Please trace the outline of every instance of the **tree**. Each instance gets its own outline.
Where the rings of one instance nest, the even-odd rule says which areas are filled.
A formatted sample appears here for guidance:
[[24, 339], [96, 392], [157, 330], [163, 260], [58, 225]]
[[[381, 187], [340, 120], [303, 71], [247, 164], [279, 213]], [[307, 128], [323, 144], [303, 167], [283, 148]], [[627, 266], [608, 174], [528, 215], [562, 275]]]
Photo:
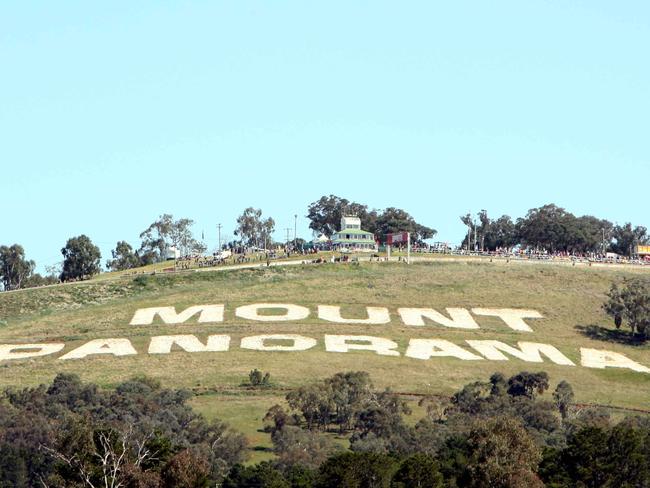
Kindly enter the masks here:
[[410, 415], [412, 412], [407, 402], [388, 388], [381, 393], [372, 393], [369, 398], [365, 401], [366, 407], [356, 414], [357, 419], [355, 427], [362, 432], [370, 432], [382, 436], [388, 436], [403, 425], [402, 420], [402, 415]]
[[188, 243], [188, 245], [187, 249], [188, 249], [190, 253], [195, 254], [201, 255], [205, 253], [207, 250], [207, 245], [203, 242], [192, 238]]
[[428, 455], [420, 453], [417, 453], [403, 460], [398, 470], [395, 474], [392, 481], [394, 488], [441, 488], [443, 485], [443, 477], [439, 470], [438, 464], [435, 459]]
[[400, 232], [410, 232], [412, 242], [421, 243], [426, 239], [432, 238], [437, 232], [436, 230], [417, 223], [409, 213], [401, 209], [390, 207], [378, 214], [376, 222], [376, 229], [374, 230], [375, 238], [383, 242], [386, 238], [386, 234]]
[[507, 215], [503, 215], [496, 220], [491, 222], [490, 226], [486, 235], [486, 248], [493, 250], [500, 248], [509, 248], [517, 244], [516, 228], [511, 218]]
[[192, 236], [191, 227], [194, 223], [193, 220], [186, 218], [181, 218], [171, 223], [170, 236], [172, 246], [176, 248], [184, 255], [189, 253], [195, 242]]
[[515, 225], [510, 217], [505, 214], [496, 220], [491, 220], [488, 215], [486, 210], [481, 210], [477, 215], [480, 226], [475, 224], [471, 214], [467, 214], [460, 217], [461, 222], [468, 227], [468, 232], [461, 243], [461, 247], [468, 248], [468, 243], [470, 244], [469, 248], [474, 248], [473, 243], [475, 238], [481, 251], [487, 250], [493, 251], [499, 248], [509, 248], [517, 244], [517, 239]]
[[338, 424], [341, 432], [350, 428], [352, 421], [356, 414], [363, 409], [370, 395], [372, 388], [372, 384], [368, 373], [363, 371], [338, 373], [324, 381], [331, 393], [331, 402], [334, 407], [334, 422]]
[[25, 259], [25, 252], [22, 246], [15, 244], [11, 246], [0, 246], [0, 280], [2, 280], [3, 289], [6, 291], [18, 289], [24, 286], [24, 283], [31, 277], [35, 267], [34, 261]]
[[561, 415], [563, 420], [567, 418], [568, 415], [569, 407], [574, 400], [574, 393], [572, 388], [570, 384], [566, 381], [562, 380], [557, 386], [553, 394], [553, 398], [556, 405]]
[[170, 244], [170, 238], [172, 230], [173, 218], [172, 214], [163, 214], [146, 229], [140, 235], [142, 242], [140, 250], [142, 254], [155, 253], [157, 261], [163, 261], [166, 257], [166, 250]]
[[473, 249], [473, 241], [474, 237], [472, 235], [476, 233], [474, 229], [475, 225], [471, 213], [460, 216], [459, 218], [464, 225], [469, 229], [461, 245], [468, 250]]
[[394, 458], [387, 455], [367, 452], [359, 453], [346, 452], [329, 458], [326, 462], [321, 465], [317, 482], [315, 486], [325, 488], [335, 487], [348, 488], [364, 487], [371, 488], [389, 488], [392, 477], [398, 466]]
[[526, 372], [522, 372], [508, 379], [508, 386], [507, 393], [512, 396], [525, 396], [534, 400], [536, 394], [543, 394], [549, 387], [549, 375], [545, 372], [532, 373]]
[[244, 245], [261, 247], [272, 241], [271, 237], [275, 227], [275, 221], [271, 218], [262, 219], [262, 210], [249, 207], [237, 218], [237, 228], [235, 231], [235, 235], [239, 236]]
[[650, 469], [647, 461], [649, 453], [650, 428], [632, 425], [627, 421], [612, 428], [600, 427], [587, 427], [569, 435], [565, 449], [548, 451], [540, 468], [540, 475], [549, 486], [564, 487], [643, 487], [650, 486]]
[[467, 466], [470, 476], [472, 486], [481, 487], [485, 486], [496, 487], [542, 487], [543, 484], [535, 474], [541, 458], [541, 452], [519, 421], [511, 418], [498, 417], [491, 419], [479, 421], [472, 427], [468, 436], [468, 442], [470, 454]]
[[585, 253], [592, 252], [605, 253], [611, 244], [611, 236], [613, 232], [613, 224], [606, 220], [596, 218], [588, 215], [579, 217], [575, 220], [575, 224], [571, 229], [569, 246], [572, 251]]
[[147, 439], [152, 435], [139, 433], [132, 424], [125, 425], [123, 429], [95, 426], [88, 417], [68, 416], [59, 432], [59, 438], [55, 447], [41, 445], [40, 449], [57, 461], [56, 467], [57, 475], [49, 476], [49, 485], [59, 486], [59, 478], [63, 482], [61, 486], [78, 486], [77, 483], [90, 488], [101, 486], [116, 488], [125, 486], [127, 479], [137, 477], [137, 471], [142, 472], [145, 465], [156, 458], [157, 453], [151, 450], [147, 444]]
[[80, 236], [69, 239], [61, 252], [64, 258], [61, 276], [61, 281], [67, 281], [73, 279], [83, 279], [94, 275], [100, 272], [100, 262], [101, 254], [99, 248], [93, 244], [91, 240], [85, 235]]
[[306, 468], [300, 465], [294, 465], [285, 470], [284, 475], [285, 479], [290, 483], [291, 488], [313, 488], [317, 477], [317, 471]]
[[329, 456], [339, 449], [329, 438], [319, 433], [302, 429], [298, 426], [286, 425], [272, 434], [273, 450], [278, 457], [278, 461], [279, 465], [285, 468], [296, 465], [300, 465], [307, 468], [312, 469], [318, 468]]
[[140, 266], [140, 260], [136, 252], [134, 252], [130, 244], [125, 241], [118, 241], [115, 249], [111, 251], [113, 259], [106, 262], [106, 267], [113, 271], [122, 271]]
[[303, 386], [287, 394], [286, 399], [291, 409], [300, 411], [307, 425], [307, 429], [323, 428], [329, 424], [332, 416], [333, 404], [332, 395], [327, 385], [318, 383]]
[[141, 247], [138, 253], [141, 257], [155, 255], [157, 261], [162, 261], [166, 259], [166, 252], [169, 247], [173, 246], [183, 255], [184, 255], [204, 249], [203, 245], [193, 238], [191, 228], [194, 223], [193, 220], [186, 218], [175, 220], [172, 214], [163, 214], [144, 231], [140, 235], [142, 242]]
[[568, 246], [568, 229], [575, 217], [564, 209], [552, 204], [548, 204], [538, 208], [530, 209], [525, 217], [517, 220], [517, 226], [518, 234], [521, 240], [521, 244], [538, 249], [545, 249], [551, 252], [560, 251], [566, 251]]
[[605, 312], [614, 318], [614, 323], [618, 329], [624, 320], [626, 320], [632, 331], [643, 339], [647, 339], [650, 334], [650, 281], [642, 278], [625, 279], [622, 289], [614, 282], [607, 294], [607, 299], [603, 305]]
[[207, 460], [203, 457], [194, 453], [190, 449], [185, 449], [174, 456], [161, 471], [162, 488], [201, 488], [209, 486], [209, 466]]
[[300, 425], [300, 420], [297, 415], [289, 415], [282, 406], [276, 404], [268, 410], [263, 419], [265, 423], [264, 431], [272, 433], [283, 428], [286, 425]]
[[615, 226], [612, 233], [614, 241], [611, 246], [613, 251], [619, 254], [631, 257], [634, 252], [635, 246], [641, 244], [641, 245], [650, 243], [650, 238], [645, 227], [641, 226], [632, 227], [632, 223], [627, 223], [622, 226]]
[[374, 221], [377, 215], [375, 210], [368, 212], [368, 207], [364, 205], [333, 195], [323, 196], [317, 201], [312, 203], [308, 206], [308, 212], [307, 217], [310, 221], [309, 228], [313, 230], [315, 234], [322, 234], [329, 238], [340, 229], [340, 224], [341, 218], [345, 215], [354, 215], [360, 218], [365, 229], [374, 233]]
[[537, 249], [544, 249], [551, 252], [561, 251], [576, 253], [602, 252], [610, 246], [613, 232], [613, 226], [611, 222], [588, 215], [577, 217], [564, 209], [553, 204], [548, 204], [538, 208], [530, 209], [525, 217], [517, 220], [516, 229], [520, 244]]
[[240, 464], [236, 465], [231, 469], [223, 483], [221, 488], [240, 488], [244, 487], [257, 488], [290, 488], [289, 484], [284, 478], [281, 472], [269, 461], [265, 461], [255, 465], [245, 467]]
[[309, 204], [307, 217], [310, 221], [310, 227], [315, 233], [324, 235], [329, 238], [340, 229], [341, 218], [346, 215], [353, 215], [360, 218], [363, 229], [373, 233], [376, 240], [385, 241], [386, 233], [403, 232], [410, 232], [413, 242], [421, 242], [432, 237], [436, 234], [435, 230], [418, 223], [404, 210], [392, 207], [387, 208], [383, 211], [371, 210], [365, 205], [333, 195], [323, 196], [317, 201]]

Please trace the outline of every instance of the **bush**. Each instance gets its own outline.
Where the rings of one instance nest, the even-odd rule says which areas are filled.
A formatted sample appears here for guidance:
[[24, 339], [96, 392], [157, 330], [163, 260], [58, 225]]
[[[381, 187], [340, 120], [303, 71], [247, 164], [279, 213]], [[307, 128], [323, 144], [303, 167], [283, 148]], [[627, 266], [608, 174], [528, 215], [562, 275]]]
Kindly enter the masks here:
[[270, 386], [270, 373], [263, 374], [260, 370], [254, 368], [249, 374], [249, 384], [255, 387], [266, 387]]

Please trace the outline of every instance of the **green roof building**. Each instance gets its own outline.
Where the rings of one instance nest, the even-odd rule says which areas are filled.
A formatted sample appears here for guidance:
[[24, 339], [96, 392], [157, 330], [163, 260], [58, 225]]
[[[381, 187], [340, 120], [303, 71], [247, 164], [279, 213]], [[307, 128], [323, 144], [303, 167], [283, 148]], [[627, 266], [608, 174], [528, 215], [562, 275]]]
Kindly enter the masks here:
[[377, 251], [377, 245], [375, 241], [373, 233], [361, 229], [361, 223], [359, 218], [354, 216], [344, 216], [341, 220], [341, 230], [334, 234], [331, 240], [333, 248], [341, 250], [345, 249], [352, 251]]

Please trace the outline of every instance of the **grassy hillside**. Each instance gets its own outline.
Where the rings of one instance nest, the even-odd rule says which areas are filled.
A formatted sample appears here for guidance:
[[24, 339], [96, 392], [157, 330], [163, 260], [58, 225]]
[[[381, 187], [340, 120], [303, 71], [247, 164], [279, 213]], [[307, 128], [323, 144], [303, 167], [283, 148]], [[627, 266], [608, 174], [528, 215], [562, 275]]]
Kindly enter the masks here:
[[[108, 386], [140, 373], [160, 379], [166, 387], [187, 387], [210, 393], [195, 397], [194, 405], [209, 416], [218, 415], [251, 435], [254, 444], [265, 445], [264, 436], [256, 431], [267, 408], [283, 399], [284, 390], [346, 370], [367, 370], [378, 387], [388, 386], [400, 392], [448, 394], [470, 381], [484, 379], [495, 371], [511, 374], [523, 370], [545, 370], [550, 374], [552, 386], [564, 378], [574, 386], [577, 401], [644, 409], [650, 404], [650, 375], [621, 369], [597, 369], [528, 363], [514, 359], [507, 361], [463, 361], [451, 358], [435, 358], [425, 361], [402, 356], [409, 338], [442, 338], [463, 346], [466, 339], [497, 339], [513, 345], [520, 340], [553, 344], [578, 365], [580, 346], [616, 351], [650, 367], [650, 346], [626, 344], [624, 334], [615, 334], [600, 307], [611, 282], [633, 273], [649, 273], [645, 271], [497, 262], [449, 260], [408, 266], [396, 263], [328, 264], [195, 273], [172, 276], [161, 275], [96, 281], [0, 294], [0, 343], [66, 342], [64, 353], [92, 338], [129, 337], [140, 355], [117, 358], [100, 356], [62, 362], [57, 355], [1, 362], [0, 386], [25, 386], [50, 381], [57, 372], [74, 372], [84, 380]], [[476, 317], [481, 329], [468, 331], [437, 326], [407, 327], [398, 319], [397, 307], [430, 307], [444, 312], [445, 307], [492, 307], [536, 309], [545, 318], [528, 321], [535, 332], [526, 334], [510, 330], [498, 318]], [[223, 324], [198, 324], [196, 316], [183, 325], [166, 325], [160, 322], [145, 326], [128, 325], [136, 309], [155, 306], [175, 306], [178, 311], [194, 304], [226, 304], [225, 319]], [[228, 334], [233, 338], [229, 353], [188, 353], [177, 350], [167, 355], [147, 356], [148, 337], [165, 334], [195, 334], [203, 341], [208, 334]], [[323, 334], [377, 335], [399, 342], [401, 357], [384, 357], [370, 352], [330, 353], [324, 351]], [[293, 303], [311, 308], [311, 317], [297, 323], [250, 322], [234, 316], [236, 306], [257, 302]], [[316, 348], [302, 352], [259, 352], [239, 349], [240, 337], [267, 333], [294, 333], [318, 339]], [[392, 321], [385, 325], [332, 324], [315, 318], [317, 304], [341, 305], [348, 316], [365, 314], [364, 306], [386, 306], [391, 310]], [[275, 388], [252, 392], [240, 386], [252, 368], [270, 372]]]

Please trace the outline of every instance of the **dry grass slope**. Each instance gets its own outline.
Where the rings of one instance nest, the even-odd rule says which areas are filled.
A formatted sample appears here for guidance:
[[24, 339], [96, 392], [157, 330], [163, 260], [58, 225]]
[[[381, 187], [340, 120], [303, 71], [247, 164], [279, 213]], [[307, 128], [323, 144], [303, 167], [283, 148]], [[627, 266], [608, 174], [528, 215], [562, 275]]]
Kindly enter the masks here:
[[[399, 342], [402, 353], [409, 338], [443, 338], [462, 345], [466, 339], [496, 339], [512, 344], [522, 340], [553, 344], [578, 364], [580, 346], [618, 351], [645, 365], [650, 365], [650, 345], [628, 345], [612, 337], [610, 321], [599, 308], [611, 283], [631, 273], [617, 269], [575, 268], [545, 264], [527, 265], [449, 260], [445, 262], [412, 264], [365, 263], [358, 265], [314, 265], [167, 276], [152, 276], [110, 281], [96, 281], [0, 295], [0, 343], [65, 341], [66, 352], [92, 338], [129, 337], [140, 355], [120, 358], [98, 357], [67, 361], [56, 360], [56, 356], [3, 362], [0, 386], [25, 386], [50, 381], [58, 371], [77, 373], [84, 380], [109, 386], [140, 373], [161, 379], [165, 386], [195, 388], [226, 387], [228, 391], [195, 398], [195, 405], [209, 415], [218, 415], [251, 435], [256, 443], [263, 412], [283, 397], [281, 389], [255, 393], [238, 387], [253, 367], [270, 372], [277, 388], [290, 388], [345, 370], [367, 370], [377, 386], [404, 392], [449, 394], [465, 383], [485, 378], [495, 370], [510, 374], [523, 370], [547, 370], [554, 384], [565, 378], [575, 387], [577, 401], [642, 408], [650, 404], [650, 375], [617, 369], [602, 370], [546, 364], [533, 364], [514, 359], [501, 362], [467, 362], [451, 358], [425, 361], [403, 357], [383, 357], [369, 352], [325, 353], [322, 338], [324, 333], [384, 336]], [[507, 329], [497, 318], [479, 317], [480, 330], [466, 331], [437, 326], [407, 327], [400, 322], [395, 311], [399, 306], [430, 307], [443, 311], [445, 307], [503, 307], [536, 309], [545, 317], [530, 322], [535, 332], [527, 334]], [[129, 322], [137, 308], [174, 305], [179, 309], [202, 303], [225, 303], [226, 312], [224, 324], [197, 324], [196, 317], [181, 325], [168, 325], [158, 322], [148, 326], [129, 326]], [[233, 339], [229, 353], [186, 353], [178, 350], [168, 355], [150, 356], [145, 353], [150, 335], [192, 333], [203, 339], [209, 334], [230, 334]], [[310, 318], [298, 323], [269, 323], [251, 322], [235, 317], [234, 310], [239, 305], [257, 302], [296, 303], [312, 309]], [[241, 336], [271, 332], [300, 334], [316, 338], [319, 346], [306, 352], [260, 352], [241, 350], [238, 346]], [[389, 306], [393, 321], [385, 325], [331, 324], [315, 318], [317, 304], [342, 305], [345, 314], [363, 316], [365, 305]]]

